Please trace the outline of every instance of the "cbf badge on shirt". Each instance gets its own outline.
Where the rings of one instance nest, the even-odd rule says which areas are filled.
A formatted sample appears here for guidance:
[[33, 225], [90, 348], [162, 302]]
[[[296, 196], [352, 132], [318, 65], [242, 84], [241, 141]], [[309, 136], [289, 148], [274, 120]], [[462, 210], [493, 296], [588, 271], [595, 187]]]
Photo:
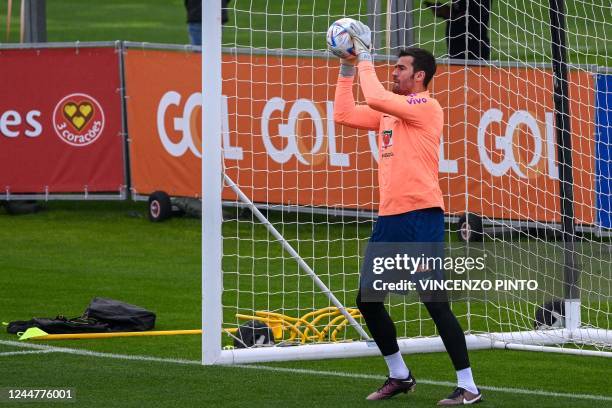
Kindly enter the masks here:
[[387, 149], [393, 145], [393, 138], [392, 140], [393, 131], [391, 130], [384, 130], [382, 133], [382, 145], [383, 149]]

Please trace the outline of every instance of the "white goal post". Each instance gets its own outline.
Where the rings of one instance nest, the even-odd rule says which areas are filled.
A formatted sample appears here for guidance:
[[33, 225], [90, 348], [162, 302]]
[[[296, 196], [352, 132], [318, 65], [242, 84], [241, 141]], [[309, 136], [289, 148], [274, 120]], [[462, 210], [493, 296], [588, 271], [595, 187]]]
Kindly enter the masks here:
[[222, 225], [221, 198], [223, 166], [222, 162], [221, 121], [221, 0], [211, 1], [202, 0], [202, 16], [202, 36], [205, 40], [202, 45], [202, 134], [211, 136], [202, 138], [202, 192], [205, 192], [207, 198], [202, 200], [202, 219], [207, 221], [202, 223], [202, 364], [213, 364], [219, 361], [221, 349], [222, 305], [221, 300], [223, 288], [221, 263], [222, 259]]
[[[488, 257], [485, 269], [475, 280], [536, 282], [537, 290], [510, 289], [464, 293], [451, 304], [466, 334], [468, 349], [508, 349], [612, 357], [612, 186], [612, 125], [606, 122], [612, 73], [605, 35], [612, 27], [608, 8], [582, 0], [494, 0], [488, 13], [491, 58], [478, 60], [449, 58], [445, 32], [446, 21], [418, 2], [401, 1], [414, 8], [399, 11], [393, 1], [316, 0], [291, 11], [282, 1], [236, 0], [230, 2], [227, 24], [222, 25], [221, 0], [203, 0], [202, 29], [202, 363], [208, 365], [366, 356], [380, 354], [354, 304], [363, 252], [377, 215], [377, 135], [333, 124], [333, 101], [339, 61], [325, 50], [325, 30], [335, 19], [346, 16], [376, 22], [374, 58], [380, 80], [387, 87], [396, 47], [415, 45], [433, 51], [439, 67], [430, 90], [444, 109], [445, 123], [440, 150], [440, 184], [445, 197], [448, 249], [462, 254], [476, 250]], [[445, 351], [426, 309], [414, 298], [392, 297], [386, 302], [397, 328], [402, 353]], [[460, 15], [466, 23], [475, 18], [470, 9]], [[412, 27], [401, 27], [402, 20], [411, 22]]]

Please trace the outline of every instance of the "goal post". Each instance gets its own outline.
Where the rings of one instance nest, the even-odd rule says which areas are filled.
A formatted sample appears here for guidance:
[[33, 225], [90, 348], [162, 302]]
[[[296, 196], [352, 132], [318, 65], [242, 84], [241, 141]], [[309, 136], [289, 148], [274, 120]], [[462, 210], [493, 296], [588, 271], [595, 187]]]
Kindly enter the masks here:
[[[445, 123], [440, 146], [440, 185], [444, 194], [447, 252], [451, 258], [479, 253], [487, 258], [483, 270], [463, 273], [462, 282], [512, 282], [494, 290], [467, 289], [452, 297], [452, 307], [463, 327], [469, 349], [508, 349], [612, 357], [611, 303], [612, 257], [609, 248], [612, 235], [612, 207], [608, 185], [612, 185], [612, 140], [605, 88], [611, 69], [607, 48], [601, 44], [612, 25], [605, 7], [581, 0], [495, 0], [487, 11], [490, 58], [465, 60], [452, 55], [446, 38], [447, 22], [422, 3], [362, 0], [302, 2], [295, 10], [283, 1], [237, 0], [230, 2], [226, 25], [221, 22], [221, 0], [203, 2], [202, 34], [202, 364], [228, 364], [379, 355], [355, 303], [364, 251], [378, 214], [378, 132], [357, 130], [335, 124], [333, 98], [340, 64], [326, 49], [325, 32], [332, 21], [345, 16], [376, 23], [374, 59], [379, 79], [388, 87], [395, 58], [388, 50], [402, 34], [392, 30], [409, 31], [412, 44], [434, 52], [439, 68], [429, 90], [443, 107]], [[400, 350], [405, 353], [444, 351], [444, 347], [423, 305], [414, 297], [391, 296], [386, 305], [396, 325]], [[467, 27], [484, 11], [468, 8], [456, 17]], [[353, 89], [359, 104], [365, 102], [357, 84]], [[516, 282], [530, 282], [535, 288], [520, 288]], [[411, 3], [412, 9], [398, 10], [397, 4]], [[408, 20], [413, 26], [395, 28]]]
[[222, 296], [223, 292], [222, 261], [223, 254], [222, 249], [222, 177], [223, 173], [222, 152], [222, 126], [221, 122], [222, 114], [221, 103], [222, 99], [221, 48], [221, 0], [202, 0], [202, 22], [202, 36], [205, 40], [202, 45], [202, 135], [208, 135], [201, 139], [203, 156], [201, 172], [202, 176], [202, 190], [204, 198], [202, 203], [202, 362], [207, 365], [214, 364], [219, 361], [222, 346], [221, 329], [223, 323]]

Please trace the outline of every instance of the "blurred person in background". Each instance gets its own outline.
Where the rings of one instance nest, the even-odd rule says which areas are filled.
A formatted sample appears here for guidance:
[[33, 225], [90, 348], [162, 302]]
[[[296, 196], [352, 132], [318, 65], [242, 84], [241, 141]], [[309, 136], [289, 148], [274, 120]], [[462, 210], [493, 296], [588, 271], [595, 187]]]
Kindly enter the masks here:
[[[449, 58], [453, 59], [484, 60], [489, 60], [490, 56], [490, 41], [488, 35], [488, 29], [491, 6], [491, 0], [452, 0], [449, 4], [427, 2], [425, 0], [424, 5], [431, 10], [435, 16], [446, 20], [446, 39]], [[468, 14], [467, 20], [465, 15]]]
[[[184, 0], [185, 7], [187, 12], [187, 22], [189, 39], [192, 45], [201, 45], [202, 41], [201, 23], [202, 19], [202, 0]], [[224, 24], [229, 20], [227, 8], [231, 0], [221, 0], [222, 8], [222, 23]]]

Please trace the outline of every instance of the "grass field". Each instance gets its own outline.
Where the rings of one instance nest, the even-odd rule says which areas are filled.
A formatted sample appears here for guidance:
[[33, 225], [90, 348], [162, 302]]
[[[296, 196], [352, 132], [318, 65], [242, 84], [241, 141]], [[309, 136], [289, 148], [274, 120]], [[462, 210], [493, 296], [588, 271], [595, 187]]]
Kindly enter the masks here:
[[[109, 41], [122, 40], [182, 44], [188, 43], [185, 19], [183, 0], [107, 0], [85, 8], [79, 0], [47, 0], [48, 41]], [[367, 0], [340, 1], [266, 0], [233, 0], [230, 5], [230, 20], [224, 28], [223, 46], [316, 50], [323, 50], [325, 46], [324, 35], [330, 23], [340, 17], [349, 16], [367, 20]], [[550, 31], [548, 25], [548, 1], [537, 0], [518, 4], [511, 1], [494, 1], [490, 20], [491, 60], [550, 62]], [[603, 1], [566, 0], [568, 58], [571, 63], [596, 64], [608, 67], [612, 64], [608, 52], [612, 35], [612, 18]], [[444, 56], [446, 52], [444, 21], [433, 19], [431, 12], [423, 7], [421, 1], [414, 0], [414, 44], [432, 50], [436, 56]], [[13, 7], [12, 27], [9, 42], [18, 42], [19, 4]], [[0, 2], [0, 21], [6, 21], [6, 2]], [[0, 42], [5, 42], [6, 32], [4, 28], [0, 32]], [[383, 30], [386, 23], [383, 17], [379, 30]], [[382, 0], [381, 10], [386, 10], [386, 0]]]
[[[157, 313], [159, 330], [199, 328], [200, 322], [200, 223], [196, 219], [176, 218], [161, 224], [152, 224], [145, 217], [145, 205], [138, 203], [79, 203], [57, 202], [48, 204], [48, 210], [41, 213], [16, 217], [0, 212], [1, 270], [0, 321], [7, 321], [60, 314], [76, 316], [81, 314], [93, 296], [113, 297], [149, 308]], [[178, 404], [186, 406], [244, 406], [248, 401], [277, 407], [305, 403], [320, 405], [365, 406], [364, 396], [384, 379], [385, 368], [381, 358], [367, 358], [253, 365], [248, 368], [201, 367], [197, 363], [200, 358], [200, 336], [136, 338], [18, 344], [14, 335], [0, 333], [0, 387], [68, 387], [76, 389], [78, 406], [166, 406]], [[605, 407], [612, 403], [609, 380], [611, 363], [605, 358], [568, 356], [544, 353], [501, 351], [478, 351], [470, 353], [476, 378], [486, 391], [487, 407], [510, 407], [526, 405], [541, 407]], [[432, 406], [435, 401], [451, 391], [454, 374], [446, 354], [437, 353], [405, 356], [420, 383], [417, 392], [386, 403], [390, 406]], [[59, 348], [30, 355], [40, 343]], [[225, 233], [235, 232], [235, 222], [228, 222]]]

